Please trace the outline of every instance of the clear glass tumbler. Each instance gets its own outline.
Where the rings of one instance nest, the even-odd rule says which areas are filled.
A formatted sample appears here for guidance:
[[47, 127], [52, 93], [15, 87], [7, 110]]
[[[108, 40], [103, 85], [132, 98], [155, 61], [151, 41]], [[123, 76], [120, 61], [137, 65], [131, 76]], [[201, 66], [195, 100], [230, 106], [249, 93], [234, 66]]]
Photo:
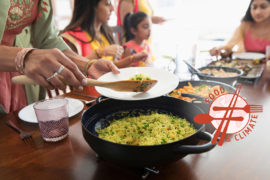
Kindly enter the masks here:
[[69, 127], [68, 106], [68, 100], [67, 100], [63, 98], [54, 98], [52, 99], [51, 99], [40, 101], [34, 104], [34, 108], [37, 118], [41, 132], [42, 136], [44, 140], [50, 142], [54, 142], [59, 141], [63, 139], [68, 135]]

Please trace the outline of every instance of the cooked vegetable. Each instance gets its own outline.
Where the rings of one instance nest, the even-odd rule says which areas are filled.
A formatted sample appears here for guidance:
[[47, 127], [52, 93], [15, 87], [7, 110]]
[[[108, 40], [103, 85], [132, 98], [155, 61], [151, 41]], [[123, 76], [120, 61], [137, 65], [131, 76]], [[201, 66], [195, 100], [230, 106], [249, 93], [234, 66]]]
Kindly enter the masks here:
[[[193, 85], [189, 82], [188, 81], [188, 85], [183, 87], [184, 88], [179, 88], [172, 91], [169, 95], [173, 96], [173, 97], [187, 101], [192, 101], [193, 99], [189, 97], [184, 97], [183, 98], [182, 93], [184, 93], [192, 94], [207, 98], [209, 94], [214, 92], [214, 90], [216, 90], [220, 91], [221, 87], [222, 86], [210, 86], [206, 84], [203, 84], [199, 86], [191, 86]], [[227, 91], [223, 92], [226, 93], [227, 93]]]
[[135, 117], [127, 117], [117, 120], [113, 120], [109, 126], [103, 129], [97, 130], [99, 137], [103, 139], [117, 143], [123, 144], [136, 145], [155, 145], [173, 142], [182, 139], [195, 133], [196, 129], [186, 120], [175, 116], [166, 114], [162, 114], [155, 112], [151, 114], [146, 115], [142, 115]]
[[151, 77], [145, 74], [141, 73], [139, 74], [135, 74], [132, 78], [131, 76], [130, 80], [153, 80], [150, 78]]

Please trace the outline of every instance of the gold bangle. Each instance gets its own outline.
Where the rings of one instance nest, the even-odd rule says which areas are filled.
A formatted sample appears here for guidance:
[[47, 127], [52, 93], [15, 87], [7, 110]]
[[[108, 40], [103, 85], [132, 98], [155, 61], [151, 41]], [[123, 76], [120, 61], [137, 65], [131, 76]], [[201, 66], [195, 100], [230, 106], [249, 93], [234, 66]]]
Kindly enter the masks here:
[[101, 58], [100, 55], [99, 49], [96, 49], [95, 51], [97, 58]]
[[98, 58], [102, 58], [104, 55], [104, 48], [99, 48], [101, 49], [96, 49], [95, 52]]
[[88, 70], [91, 66], [93, 64], [97, 62], [99, 60], [94, 59], [93, 60], [89, 60], [84, 67], [84, 72], [87, 77], [88, 75]]

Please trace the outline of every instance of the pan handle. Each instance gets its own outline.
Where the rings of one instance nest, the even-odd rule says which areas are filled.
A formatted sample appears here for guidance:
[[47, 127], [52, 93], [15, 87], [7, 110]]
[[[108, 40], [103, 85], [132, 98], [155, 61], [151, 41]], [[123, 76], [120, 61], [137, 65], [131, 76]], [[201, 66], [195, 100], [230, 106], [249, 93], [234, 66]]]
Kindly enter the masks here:
[[201, 145], [182, 145], [176, 148], [175, 152], [177, 153], [190, 154], [196, 154], [205, 152], [209, 151], [215, 147], [216, 145], [217, 144], [212, 144], [211, 141], [213, 137], [213, 135], [207, 132], [201, 131], [200, 130], [197, 137], [200, 139], [209, 141], [208, 143]]
[[104, 96], [99, 96], [96, 100], [96, 104], [97, 104], [103, 101], [104, 100], [110, 99]]

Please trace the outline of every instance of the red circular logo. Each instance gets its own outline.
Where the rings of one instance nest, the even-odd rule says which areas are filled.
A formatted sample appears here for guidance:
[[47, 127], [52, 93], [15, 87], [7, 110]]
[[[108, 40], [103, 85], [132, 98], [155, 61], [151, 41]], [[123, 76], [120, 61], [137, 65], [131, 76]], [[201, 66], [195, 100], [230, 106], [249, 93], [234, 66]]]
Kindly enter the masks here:
[[[229, 119], [229, 125], [226, 134], [233, 134], [238, 132], [244, 129], [248, 123], [250, 118], [250, 113], [246, 110], [248, 106], [248, 103], [240, 96], [237, 97], [235, 104], [236, 105], [230, 108], [229, 107], [229, 106], [231, 102], [234, 95], [235, 94], [225, 94], [216, 98], [211, 105], [209, 111], [209, 115], [213, 117], [213, 119], [211, 122], [213, 126], [217, 129], [218, 129], [219, 125], [220, 125], [223, 118], [230, 118]], [[221, 132], [223, 132], [225, 127], [224, 125], [221, 130]], [[225, 125], [227, 121], [226, 119], [225, 119]], [[226, 117], [224, 117], [226, 112]]]

